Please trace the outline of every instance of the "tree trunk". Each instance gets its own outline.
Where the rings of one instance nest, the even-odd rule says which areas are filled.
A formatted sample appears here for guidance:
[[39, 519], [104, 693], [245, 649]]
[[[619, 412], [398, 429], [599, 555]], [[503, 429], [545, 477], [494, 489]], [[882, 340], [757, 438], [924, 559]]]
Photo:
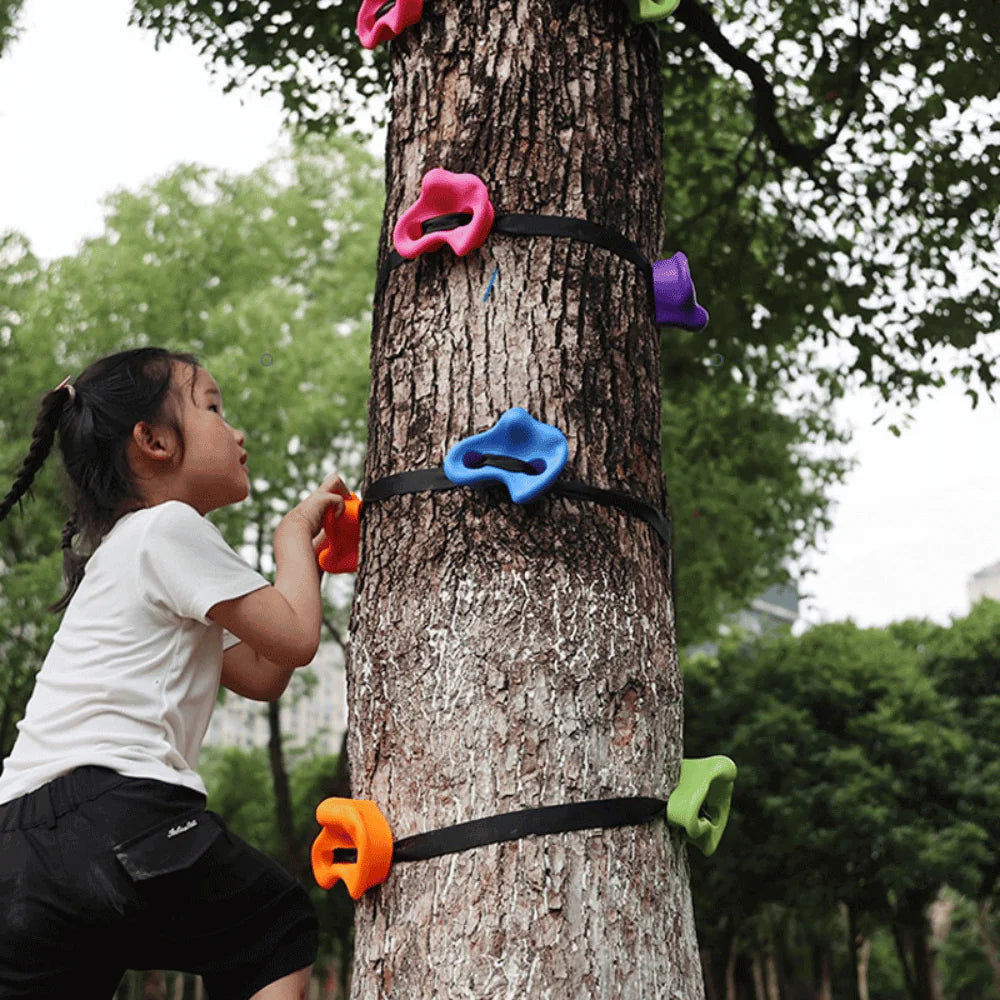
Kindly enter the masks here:
[[736, 964], [738, 955], [734, 937], [730, 942], [729, 950], [725, 973], [725, 982], [726, 1000], [737, 1000], [737, 996], [735, 976]]
[[989, 902], [983, 901], [977, 912], [976, 923], [986, 956], [993, 974], [997, 994], [1000, 995], [1000, 949], [991, 932], [990, 925], [991, 908]]
[[894, 925], [894, 935], [903, 968], [907, 991], [912, 1000], [942, 1000], [935, 992], [935, 965], [933, 955], [928, 945], [930, 930], [928, 921], [919, 908], [911, 908], [910, 912], [917, 914], [911, 923]]
[[710, 949], [700, 949], [702, 974], [705, 988], [705, 1000], [720, 1000], [715, 984], [712, 959], [712, 953]]
[[858, 947], [861, 937], [857, 925], [855, 910], [849, 904], [841, 904], [841, 910], [846, 919], [848, 944], [848, 971], [849, 977], [848, 982], [851, 1000], [860, 1000], [859, 965]]
[[781, 1000], [781, 995], [779, 985], [775, 955], [773, 948], [773, 938], [770, 943], [772, 948], [765, 954], [764, 968], [765, 978], [766, 994], [767, 1000]]
[[931, 939], [928, 956], [930, 965], [930, 980], [932, 996], [937, 1000], [941, 1000], [943, 993], [942, 973], [937, 963], [937, 956], [945, 945], [952, 929], [955, 906], [954, 898], [940, 896], [929, 908], [929, 919], [931, 934]]
[[764, 981], [763, 964], [760, 953], [758, 952], [753, 954], [752, 963], [752, 969], [755, 1000], [767, 1000], [767, 998]]
[[[521, 508], [491, 492], [460, 490], [391, 498], [365, 507], [348, 676], [352, 794], [378, 802], [396, 838], [506, 811], [614, 796], [670, 795], [682, 755], [682, 701], [666, 548], [645, 522], [595, 504], [548, 498]], [[659, 339], [644, 277], [634, 265], [598, 248], [566, 239], [494, 236], [464, 259], [444, 249], [395, 269], [374, 308], [367, 480], [442, 463], [446, 449], [517, 405], [567, 433], [571, 449], [565, 477], [627, 492], [666, 508], [660, 453]], [[620, 231], [652, 257], [659, 256], [662, 203], [662, 78], [654, 30], [631, 28], [623, 5], [522, 3], [425, 9], [422, 23], [391, 44], [392, 116], [387, 145], [387, 206], [379, 258], [384, 261], [396, 218], [417, 198], [423, 173], [436, 166], [481, 176], [499, 213], [537, 213], [587, 218]], [[654, 997], [699, 1000], [703, 995], [685, 849], [661, 819], [645, 826], [534, 837], [394, 867], [386, 883], [358, 902], [351, 998]]]
[[858, 993], [860, 1000], [870, 1000], [870, 996], [868, 982], [868, 970], [872, 946], [870, 938], [863, 938], [859, 952], [857, 969], [858, 971]]
[[925, 921], [912, 935], [914, 959], [914, 966], [917, 973], [918, 995], [919, 1000], [942, 1000], [937, 985], [937, 979], [935, 957], [929, 943], [929, 927]]
[[814, 1000], [832, 1000], [832, 987], [830, 961], [830, 948], [825, 944], [813, 944]]
[[281, 843], [283, 864], [289, 872], [299, 874], [302, 869], [298, 843], [296, 839], [291, 800], [289, 780], [284, 758], [282, 734], [280, 720], [280, 704], [276, 701], [271, 701], [267, 705], [269, 732], [268, 750], [274, 790], [276, 815]]
[[901, 926], [898, 920], [894, 920], [892, 927], [894, 941], [904, 980], [904, 989], [909, 1000], [919, 1000], [914, 972], [911, 969], [911, 965], [908, 946], [909, 934], [907, 930]]

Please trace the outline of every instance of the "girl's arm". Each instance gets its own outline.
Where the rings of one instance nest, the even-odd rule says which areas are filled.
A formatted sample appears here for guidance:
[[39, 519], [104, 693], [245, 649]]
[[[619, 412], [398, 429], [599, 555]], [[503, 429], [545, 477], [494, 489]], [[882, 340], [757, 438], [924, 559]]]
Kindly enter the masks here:
[[320, 588], [321, 572], [318, 568], [315, 549], [315, 537], [322, 527], [325, 510], [332, 505], [339, 514], [343, 512], [344, 496], [349, 494], [340, 477], [333, 475], [324, 480], [323, 486], [285, 516], [275, 532], [274, 549], [276, 572], [274, 585], [262, 588], [236, 599], [217, 603], [206, 614], [238, 637], [256, 653], [256, 663], [252, 665], [246, 652], [236, 654], [229, 660], [242, 666], [229, 668], [232, 677], [256, 673], [261, 678], [259, 688], [255, 681], [234, 679], [234, 683], [266, 691], [283, 691], [294, 668], [310, 664], [319, 647], [322, 609]]
[[251, 647], [243, 641], [225, 651], [223, 658], [222, 685], [229, 690], [241, 696], [252, 700], [269, 702], [277, 700], [284, 693], [295, 669], [286, 669], [264, 659]]

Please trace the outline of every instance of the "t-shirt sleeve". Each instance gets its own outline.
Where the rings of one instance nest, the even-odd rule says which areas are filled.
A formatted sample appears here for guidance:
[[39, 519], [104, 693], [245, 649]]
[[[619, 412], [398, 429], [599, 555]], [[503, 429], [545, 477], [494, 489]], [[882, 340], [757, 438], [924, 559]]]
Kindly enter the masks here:
[[[142, 598], [156, 608], [206, 624], [213, 624], [205, 613], [217, 603], [243, 596], [271, 583], [254, 569], [226, 542], [218, 528], [192, 507], [181, 501], [167, 501], [157, 506], [157, 517], [151, 518], [139, 544], [138, 563], [138, 584]], [[224, 629], [224, 650], [240, 641]]]

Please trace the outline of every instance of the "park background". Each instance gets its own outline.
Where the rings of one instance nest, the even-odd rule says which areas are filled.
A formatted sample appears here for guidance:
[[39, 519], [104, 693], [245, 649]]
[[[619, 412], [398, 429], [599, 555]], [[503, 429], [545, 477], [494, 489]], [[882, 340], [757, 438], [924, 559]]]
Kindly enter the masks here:
[[[117, 288], [95, 290], [99, 255], [112, 261], [114, 244], [106, 240], [109, 212], [126, 222], [131, 208], [137, 226], [144, 206], [180, 198], [199, 173], [190, 164], [246, 179], [244, 188], [227, 192], [231, 217], [270, 204], [275, 217], [323, 228], [324, 219], [349, 217], [370, 245], [357, 248], [353, 294], [335, 306], [341, 322], [351, 328], [344, 375], [347, 386], [337, 417], [346, 440], [358, 428], [351, 407], [363, 418], [365, 294], [373, 283], [374, 242], [381, 210], [376, 187], [384, 133], [375, 129], [368, 143], [294, 152], [277, 95], [256, 95], [250, 86], [224, 96], [222, 84], [188, 42], [179, 37], [155, 51], [151, 34], [128, 25], [129, 2], [110, 0], [85, 5], [28, 0], [18, 21], [21, 33], [0, 59], [0, 231], [21, 233], [39, 265], [65, 269], [64, 282], [80, 281], [89, 288], [98, 313], [119, 294], [125, 301], [145, 279], [135, 272]], [[769, 615], [755, 600], [789, 594], [788, 587], [743, 595], [750, 617], [731, 607], [706, 617], [695, 644], [688, 644], [690, 688], [712, 691], [718, 712], [701, 714], [689, 703], [687, 747], [713, 713], [718, 729], [703, 732], [705, 754], [723, 749], [744, 766], [738, 789], [755, 778], [750, 734], [785, 732], [788, 747], [799, 737], [769, 715], [775, 705], [759, 705], [759, 714], [744, 722], [746, 746], [738, 749], [722, 686], [739, 685], [731, 659], [743, 662], [745, 648], [756, 649], [753, 670], [772, 669], [760, 676], [774, 678], [779, 663], [801, 659], [803, 672], [809, 672], [818, 648], [826, 651], [828, 670], [813, 672], [821, 688], [842, 665], [852, 693], [862, 689], [866, 679], [850, 676], [849, 647], [880, 671], [919, 671], [937, 679], [937, 691], [953, 698], [988, 696], [995, 687], [983, 682], [981, 692], [951, 690], [941, 678], [954, 677], [953, 663], [966, 662], [979, 680], [996, 674], [998, 618], [987, 601], [970, 617], [972, 603], [989, 591], [1000, 553], [997, 501], [1000, 470], [992, 457], [999, 431], [997, 406], [982, 394], [975, 409], [964, 386], [954, 382], [930, 390], [917, 406], [890, 407], [874, 390], [861, 389], [837, 401], [832, 419], [851, 434], [842, 455], [857, 457], [857, 466], [829, 489], [831, 527], [795, 568], [800, 574], [795, 610]], [[997, 925], [991, 914], [993, 885], [974, 884], [976, 872], [954, 870], [967, 895], [946, 884], [958, 843], [969, 861], [985, 851], [985, 839], [966, 827], [954, 833], [951, 848], [940, 810], [932, 816], [895, 815], [889, 805], [873, 822], [901, 831], [925, 820], [926, 850], [918, 862], [930, 866], [937, 923], [932, 926], [938, 989], [944, 997], [998, 997]], [[826, 965], [842, 995], [848, 936], [834, 918], [817, 937], [822, 914], [841, 916], [820, 898], [800, 908], [780, 892], [757, 908], [743, 901], [737, 917], [714, 924], [698, 911], [701, 946], [731, 949], [730, 929], [738, 923], [735, 975], [774, 995], [798, 989], [797, 963], [808, 961], [810, 978]], [[333, 724], [328, 717], [337, 707], [338, 642], [330, 640], [325, 651], [333, 681], [323, 671], [289, 701], [284, 727], [295, 734], [289, 746], [289, 767], [298, 784], [300, 821], [324, 768], [333, 768], [332, 751], [347, 720], [341, 714]], [[905, 996], [909, 986], [890, 912], [858, 902], [860, 925], [852, 927], [866, 957], [867, 990], [871, 997]], [[252, 387], [267, 392], [265, 379], [277, 374], [290, 347], [282, 342], [280, 316], [295, 290], [279, 289], [286, 299], [249, 301], [257, 275], [233, 253], [232, 288], [246, 282], [238, 309], [273, 311], [275, 333], [270, 343], [258, 332], [250, 361], [258, 367]], [[734, 858], [756, 843], [735, 817], [718, 857], [697, 867], [704, 910], [726, 896], [727, 879], [749, 880]], [[220, 751], [207, 759], [220, 784], [243, 779], [255, 767], [266, 785], [269, 761], [264, 753]], [[281, 855], [280, 836], [266, 801], [252, 809], [231, 799], [228, 811], [251, 835]], [[364, 199], [350, 204], [334, 194], [336, 175], [323, 173], [322, 163], [355, 164], [372, 184]], [[925, 702], [909, 720], [915, 725], [930, 717], [962, 743], [963, 722], [989, 723], [978, 711], [947, 715], [957, 706]], [[918, 741], [894, 765], [893, 793], [883, 801], [907, 805], [906, 768], [916, 763]], [[818, 731], [837, 713], [828, 703], [810, 701], [817, 693], [798, 690], [790, 677], [785, 702], [800, 695], [814, 714]], [[4, 457], [11, 473], [26, 441], [26, 428], [4, 427]], [[854, 798], [873, 776], [859, 762], [853, 789], [844, 768], [831, 770], [830, 781], [843, 780], [845, 799]], [[807, 646], [809, 632], [822, 624], [847, 622], [869, 631], [832, 631], [829, 645]], [[333, 624], [344, 634], [344, 609], [350, 593], [339, 584], [328, 584]], [[766, 633], [759, 641], [733, 632], [717, 641], [708, 633], [724, 619]], [[955, 759], [967, 762], [971, 754], [954, 748], [954, 760], [941, 752], [938, 780], [948, 787]], [[783, 868], [780, 853], [752, 876], [762, 885]], [[274, 251], [272, 284], [298, 248], [288, 247]], [[345, 466], [359, 482], [360, 453], [344, 444]], [[24, 261], [8, 240], [3, 264], [13, 270]], [[9, 401], [26, 383], [6, 378], [1, 394]], [[769, 632], [769, 619], [793, 623], [790, 636]], [[978, 281], [976, 263], [970, 260], [968, 270], [957, 276], [959, 284]], [[919, 629], [882, 630], [906, 619], [924, 620]], [[699, 531], [712, 532], [712, 517], [696, 507]], [[772, 793], [784, 795], [795, 787], [792, 771]], [[50, 386], [28, 384], [25, 405]], [[309, 162], [308, 177], [295, 176], [292, 162]], [[712, 289], [699, 286], [699, 298], [712, 310]], [[255, 420], [247, 419], [248, 447], [253, 457]], [[803, 879], [797, 867], [786, 866], [790, 886]], [[315, 194], [327, 182], [329, 200], [317, 207]], [[984, 731], [975, 729], [964, 736], [983, 747]], [[996, 829], [996, 817], [978, 816], [984, 830]], [[892, 652], [877, 643], [875, 634], [892, 637]], [[332, 295], [313, 274], [315, 295]], [[818, 813], [796, 813], [801, 822], [817, 822]], [[261, 743], [269, 734], [262, 718], [261, 735], [248, 742]], [[175, 234], [179, 251], [192, 232]], [[785, 818], [802, 804], [780, 806]], [[828, 856], [828, 845], [815, 846], [816, 856]], [[901, 890], [889, 880], [885, 898]], [[108, 243], [87, 251], [85, 240]], [[942, 350], [945, 362], [962, 352]], [[911, 705], [895, 706], [901, 713], [916, 711]], [[8, 407], [24, 419], [29, 410]], [[297, 185], [305, 194], [293, 204]], [[940, 745], [940, 728], [929, 744]], [[995, 349], [996, 333], [984, 339]], [[222, 224], [205, 216], [201, 225]], [[48, 583], [58, 579], [48, 566]], [[870, 638], [875, 652], [863, 652]], [[717, 374], [706, 369], [706, 383]], [[720, 670], [730, 681], [718, 683]], [[888, 428], [898, 422], [899, 436]]]

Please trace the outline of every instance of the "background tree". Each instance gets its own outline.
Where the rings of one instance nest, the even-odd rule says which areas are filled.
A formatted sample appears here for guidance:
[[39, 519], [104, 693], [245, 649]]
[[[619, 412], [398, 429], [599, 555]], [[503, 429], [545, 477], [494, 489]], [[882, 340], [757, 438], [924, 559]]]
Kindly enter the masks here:
[[[710, 947], [709, 966], [715, 982], [723, 982], [736, 957], [757, 947], [771, 904], [796, 915], [816, 948], [830, 949], [829, 920], [843, 907], [844, 948], [837, 963], [817, 961], [813, 968], [830, 967], [836, 995], [862, 996], [857, 947], [882, 927], [891, 931], [906, 997], [922, 1000], [935, 996], [928, 909], [945, 885], [973, 898], [994, 857], [989, 832], [997, 814], [995, 798], [988, 809], [967, 810], [964, 803], [975, 790], [966, 770], [977, 739], [965, 716], [924, 671], [919, 649], [903, 644], [891, 632], [912, 636], [933, 631], [927, 623], [907, 622], [891, 630], [859, 629], [851, 622], [815, 627], [799, 638], [784, 636], [750, 642], [737, 635], [722, 642], [717, 656], [697, 655], [685, 660], [686, 753], [699, 757], [724, 744], [740, 763], [740, 780], [723, 852], [694, 865], [695, 902], [702, 942]], [[777, 940], [786, 954], [798, 948], [793, 939]], [[808, 984], [820, 996], [820, 981]]]

